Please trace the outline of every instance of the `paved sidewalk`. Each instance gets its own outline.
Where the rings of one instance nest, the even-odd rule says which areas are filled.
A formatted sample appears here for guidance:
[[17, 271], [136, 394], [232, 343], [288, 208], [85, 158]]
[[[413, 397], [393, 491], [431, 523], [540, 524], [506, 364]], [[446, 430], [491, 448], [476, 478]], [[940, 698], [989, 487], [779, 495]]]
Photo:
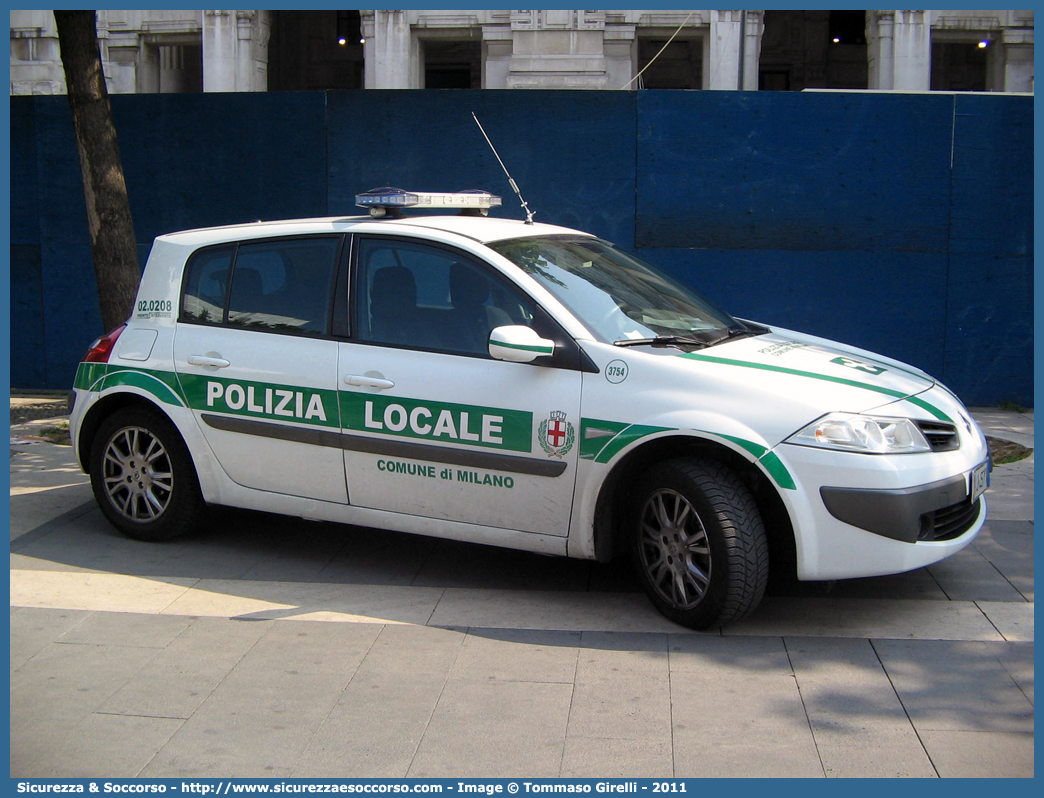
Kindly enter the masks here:
[[[805, 586], [768, 597], [754, 616], [717, 634], [697, 634], [673, 625], [652, 611], [627, 569], [406, 535], [228, 511], [204, 535], [156, 546], [123, 539], [103, 520], [68, 447], [36, 442], [11, 446], [11, 773], [13, 777], [570, 776], [627, 777], [781, 776], [1033, 776], [1033, 459], [995, 468], [989, 493], [990, 521], [973, 545], [941, 564], [898, 576]], [[984, 410], [975, 414], [989, 434], [1033, 446], [1033, 415]], [[40, 420], [12, 428], [12, 438], [32, 436], [52, 421]]]

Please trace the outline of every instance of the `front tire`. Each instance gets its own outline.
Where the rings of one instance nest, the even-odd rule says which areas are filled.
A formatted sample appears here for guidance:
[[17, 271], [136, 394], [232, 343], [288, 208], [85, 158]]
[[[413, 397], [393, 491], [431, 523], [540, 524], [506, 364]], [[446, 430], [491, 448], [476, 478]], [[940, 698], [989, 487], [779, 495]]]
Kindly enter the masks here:
[[174, 426], [160, 412], [144, 408], [132, 407], [117, 411], [102, 423], [94, 439], [90, 457], [90, 470], [92, 489], [102, 512], [119, 531], [131, 538], [153, 542], [173, 539], [186, 533], [200, 521], [205, 508], [194, 467], [188, 451]]
[[630, 524], [632, 558], [648, 597], [662, 614], [685, 627], [700, 629], [723, 625], [747, 616], [760, 603], [767, 583], [769, 559], [767, 540], [762, 519], [751, 493], [733, 471], [715, 461], [679, 459], [660, 463], [649, 470], [640, 481]]

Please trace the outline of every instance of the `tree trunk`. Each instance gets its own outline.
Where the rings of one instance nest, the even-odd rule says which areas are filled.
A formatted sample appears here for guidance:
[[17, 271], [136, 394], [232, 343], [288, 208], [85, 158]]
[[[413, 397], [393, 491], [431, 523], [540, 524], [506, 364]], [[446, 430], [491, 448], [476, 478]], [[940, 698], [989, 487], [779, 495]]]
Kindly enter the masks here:
[[100, 308], [104, 328], [107, 332], [127, 320], [132, 312], [140, 277], [140, 269], [128, 196], [102, 66], [97, 36], [95, 10], [54, 10], [59, 42], [76, 136]]

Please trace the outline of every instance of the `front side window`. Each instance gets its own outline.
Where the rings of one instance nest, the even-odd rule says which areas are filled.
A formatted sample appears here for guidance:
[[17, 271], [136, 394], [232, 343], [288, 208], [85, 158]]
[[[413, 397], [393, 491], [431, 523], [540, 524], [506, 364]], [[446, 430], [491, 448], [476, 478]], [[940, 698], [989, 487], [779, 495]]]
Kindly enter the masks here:
[[462, 253], [418, 243], [362, 237], [357, 245], [356, 290], [357, 337], [360, 341], [487, 357], [489, 333], [496, 327], [515, 324], [533, 326], [534, 309], [530, 301]]
[[182, 307], [182, 320], [230, 325], [272, 331], [321, 335], [327, 331], [332, 288], [341, 242], [340, 236], [268, 240], [206, 249], [194, 254], [187, 268]]
[[695, 344], [706, 345], [732, 330], [745, 329], [744, 325], [696, 294], [650, 266], [617, 250], [608, 243], [597, 239], [550, 236], [501, 241], [487, 244], [541, 283], [599, 340], [607, 343], [634, 342], [667, 337], [689, 339]]

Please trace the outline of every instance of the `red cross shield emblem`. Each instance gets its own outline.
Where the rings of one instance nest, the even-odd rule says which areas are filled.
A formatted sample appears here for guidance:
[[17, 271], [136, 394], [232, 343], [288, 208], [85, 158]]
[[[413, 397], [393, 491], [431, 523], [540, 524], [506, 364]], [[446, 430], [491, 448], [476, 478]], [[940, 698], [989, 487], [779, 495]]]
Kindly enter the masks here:
[[549, 444], [554, 448], [558, 448], [564, 445], [566, 438], [566, 426], [565, 422], [559, 421], [553, 421], [549, 423], [547, 434], [547, 439]]
[[575, 440], [575, 430], [573, 425], [566, 420], [566, 413], [559, 411], [552, 411], [547, 419], [541, 423], [538, 435], [539, 442], [543, 450], [551, 457], [562, 457], [571, 450]]

